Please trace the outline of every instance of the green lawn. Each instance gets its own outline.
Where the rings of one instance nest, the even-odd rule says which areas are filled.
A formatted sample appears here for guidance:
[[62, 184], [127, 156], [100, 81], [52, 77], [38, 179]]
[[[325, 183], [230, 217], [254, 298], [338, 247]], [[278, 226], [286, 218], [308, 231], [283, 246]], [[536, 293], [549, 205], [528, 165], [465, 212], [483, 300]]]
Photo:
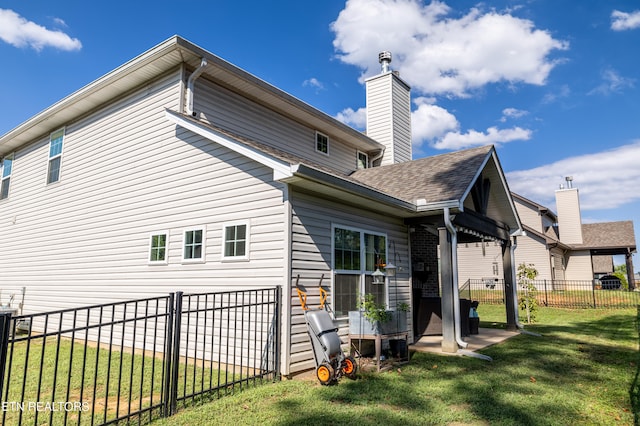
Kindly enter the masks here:
[[[301, 378], [269, 384], [243, 391], [197, 407], [185, 409], [172, 417], [154, 422], [154, 426], [228, 424], [293, 425], [352, 425], [425, 425], [625, 425], [634, 424], [634, 410], [639, 404], [637, 376], [638, 364], [638, 331], [636, 327], [637, 309], [602, 310], [596, 309], [575, 310], [540, 308], [537, 324], [527, 326], [528, 330], [539, 333], [540, 337], [523, 334], [481, 352], [493, 357], [493, 363], [473, 358], [416, 353], [408, 364], [383, 373], [361, 373], [356, 381], [342, 379], [338, 385], [323, 387], [313, 378]], [[479, 312], [482, 326], [504, 327], [504, 307], [481, 305]]]
[[[159, 417], [162, 394], [163, 370], [165, 366], [159, 354], [155, 357], [119, 351], [114, 347], [110, 355], [106, 347], [98, 348], [95, 344], [86, 346], [79, 341], [62, 338], [59, 345], [53, 336], [44, 341], [37, 338], [30, 344], [27, 357], [27, 342], [20, 342], [14, 345], [8, 377], [4, 384], [3, 397], [5, 401], [27, 403], [22, 410], [13, 405], [0, 412], [0, 424], [12, 425], [17, 424], [64, 424], [65, 420], [70, 424], [92, 425], [105, 423], [139, 410], [147, 410], [141, 417], [145, 421], [151, 417]], [[178, 371], [178, 395], [197, 395], [211, 388], [240, 378], [229, 372], [208, 368], [208, 364], [194, 363], [185, 364], [182, 358]], [[50, 402], [68, 402], [79, 405], [66, 411], [58, 403], [58, 409], [46, 409], [38, 410], [28, 404], [35, 401]], [[183, 406], [199, 400], [200, 396], [193, 396], [178, 404]], [[228, 392], [223, 386], [222, 393]]]

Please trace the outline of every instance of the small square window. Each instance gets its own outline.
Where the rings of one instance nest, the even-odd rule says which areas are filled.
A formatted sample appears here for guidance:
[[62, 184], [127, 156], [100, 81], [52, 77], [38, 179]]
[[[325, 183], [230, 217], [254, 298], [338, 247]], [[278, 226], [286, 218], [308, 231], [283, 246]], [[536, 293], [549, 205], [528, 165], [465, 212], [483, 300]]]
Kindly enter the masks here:
[[224, 225], [223, 232], [224, 238], [223, 259], [228, 260], [233, 260], [248, 259], [248, 246], [249, 226], [245, 223], [235, 223], [237, 224]]
[[183, 260], [188, 261], [204, 261], [204, 230], [200, 228], [198, 229], [193, 229], [185, 231], [184, 236], [184, 243]]
[[316, 132], [316, 151], [325, 154], [329, 155], [329, 137], [319, 132]]
[[151, 234], [150, 247], [150, 255], [149, 259], [150, 263], [161, 263], [166, 264], [167, 260], [167, 235], [168, 234], [164, 233]]

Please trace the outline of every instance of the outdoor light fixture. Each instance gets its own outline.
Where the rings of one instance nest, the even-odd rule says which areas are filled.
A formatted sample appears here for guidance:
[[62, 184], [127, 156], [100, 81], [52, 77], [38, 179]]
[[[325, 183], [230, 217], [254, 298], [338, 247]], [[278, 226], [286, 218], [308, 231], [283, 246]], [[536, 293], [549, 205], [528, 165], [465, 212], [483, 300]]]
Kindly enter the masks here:
[[379, 268], [378, 268], [372, 273], [373, 283], [374, 284], [384, 284], [385, 282], [385, 273], [381, 272]]
[[386, 276], [391, 277], [395, 277], [397, 268], [394, 264], [390, 263], [385, 266], [385, 270]]

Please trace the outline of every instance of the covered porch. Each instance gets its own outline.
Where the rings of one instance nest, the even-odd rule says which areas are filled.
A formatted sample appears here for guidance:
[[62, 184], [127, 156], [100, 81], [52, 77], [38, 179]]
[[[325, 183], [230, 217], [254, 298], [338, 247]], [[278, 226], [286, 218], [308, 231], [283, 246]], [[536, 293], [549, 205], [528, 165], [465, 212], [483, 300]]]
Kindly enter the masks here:
[[417, 211], [404, 219], [409, 231], [411, 264], [412, 306], [414, 342], [420, 342], [428, 325], [430, 312], [424, 308], [426, 300], [439, 299], [440, 309], [438, 315], [441, 322], [441, 351], [449, 353], [455, 353], [468, 347], [464, 324], [469, 315], [469, 310], [460, 298], [458, 276], [457, 246], [461, 243], [480, 241], [498, 241], [502, 248], [502, 266], [505, 278], [505, 304], [507, 328], [514, 332], [518, 327], [514, 261], [512, 248], [515, 240], [522, 232], [522, 227], [494, 147], [483, 147], [413, 161], [406, 163], [358, 171], [352, 177], [385, 193], [414, 203]]

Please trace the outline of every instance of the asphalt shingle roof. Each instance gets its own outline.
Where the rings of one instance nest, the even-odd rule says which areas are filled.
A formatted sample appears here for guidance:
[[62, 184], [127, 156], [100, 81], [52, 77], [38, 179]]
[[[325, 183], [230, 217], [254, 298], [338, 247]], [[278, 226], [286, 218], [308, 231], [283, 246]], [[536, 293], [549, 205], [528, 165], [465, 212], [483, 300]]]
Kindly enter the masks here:
[[460, 151], [414, 160], [409, 162], [359, 170], [351, 174], [351, 178], [364, 184], [396, 198], [415, 203], [417, 199], [425, 199], [427, 203], [452, 200], [460, 200], [473, 181], [474, 177], [493, 148], [489, 146]]
[[607, 222], [586, 224], [582, 224], [583, 244], [576, 246], [582, 248], [621, 248], [626, 247], [635, 249], [636, 246], [633, 223], [632, 221], [618, 221], [614, 222]]

